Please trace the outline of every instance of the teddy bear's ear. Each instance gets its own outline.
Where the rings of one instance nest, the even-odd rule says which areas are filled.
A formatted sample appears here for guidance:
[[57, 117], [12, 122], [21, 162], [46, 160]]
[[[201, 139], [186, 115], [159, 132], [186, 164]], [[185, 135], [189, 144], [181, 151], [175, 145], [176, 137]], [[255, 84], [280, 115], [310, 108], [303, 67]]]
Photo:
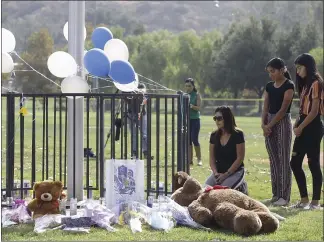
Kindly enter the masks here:
[[178, 183], [179, 185], [182, 184], [182, 177], [180, 175], [178, 178]]
[[63, 185], [61, 181], [54, 181], [53, 184], [61, 189], [63, 188]]
[[40, 185], [42, 183], [40, 182], [35, 182], [33, 188], [34, 191], [36, 191]]

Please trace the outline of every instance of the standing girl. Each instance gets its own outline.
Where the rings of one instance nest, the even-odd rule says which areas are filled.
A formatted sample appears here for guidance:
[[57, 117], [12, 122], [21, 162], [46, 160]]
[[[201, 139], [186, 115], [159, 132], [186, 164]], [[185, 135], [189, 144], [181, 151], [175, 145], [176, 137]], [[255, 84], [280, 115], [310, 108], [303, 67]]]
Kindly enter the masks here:
[[195, 86], [193, 78], [190, 78], [186, 79], [185, 84], [186, 91], [190, 96], [190, 133], [189, 154], [190, 164], [193, 164], [193, 152], [192, 143], [194, 146], [199, 166], [202, 166], [201, 155], [201, 151], [199, 142], [200, 120], [200, 112], [201, 98]]
[[[292, 159], [290, 163], [300, 192], [301, 200], [295, 205], [292, 206], [296, 208], [320, 209], [319, 201], [320, 201], [322, 182], [322, 174], [320, 166], [320, 145], [323, 134], [323, 125], [321, 121], [321, 115], [324, 115], [324, 106], [323, 102], [324, 98], [323, 83], [323, 79], [317, 71], [314, 58], [308, 54], [302, 54], [296, 58], [295, 62], [296, 68], [296, 80], [300, 101], [300, 110], [299, 115], [294, 126], [294, 132], [296, 136], [293, 147]], [[311, 204], [309, 202], [305, 174], [302, 168], [302, 165], [305, 154], [307, 154], [309, 168], [312, 175], [313, 191]]]
[[291, 170], [289, 165], [292, 136], [292, 128], [290, 110], [292, 101], [294, 94], [294, 85], [283, 60], [279, 58], [273, 58], [266, 64], [266, 69], [272, 81], [267, 84], [266, 87], [262, 117], [262, 127], [265, 138], [266, 147], [269, 155], [272, 187], [272, 198], [270, 201], [273, 205], [282, 206], [289, 204], [291, 189]]

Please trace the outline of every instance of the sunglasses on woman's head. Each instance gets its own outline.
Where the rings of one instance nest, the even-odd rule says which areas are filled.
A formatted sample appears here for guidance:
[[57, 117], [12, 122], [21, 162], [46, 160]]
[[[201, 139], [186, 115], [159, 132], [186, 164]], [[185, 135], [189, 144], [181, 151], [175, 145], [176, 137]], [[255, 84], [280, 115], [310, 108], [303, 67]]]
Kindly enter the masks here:
[[214, 116], [213, 119], [214, 121], [218, 120], [216, 121], [222, 121], [223, 119], [223, 117], [221, 116]]

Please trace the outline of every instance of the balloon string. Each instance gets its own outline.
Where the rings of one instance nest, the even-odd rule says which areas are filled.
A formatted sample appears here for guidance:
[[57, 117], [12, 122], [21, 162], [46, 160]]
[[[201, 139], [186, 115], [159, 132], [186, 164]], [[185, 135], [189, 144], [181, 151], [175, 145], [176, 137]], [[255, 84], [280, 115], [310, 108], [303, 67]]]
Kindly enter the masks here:
[[146, 79], [147, 80], [152, 82], [160, 86], [161, 87], [166, 89], [167, 90], [168, 90], [172, 91], [177, 92], [177, 91], [166, 87], [148, 78], [138, 73], [137, 72], [138, 75]]
[[[35, 71], [35, 72], [43, 77], [57, 86], [61, 88], [61, 86], [54, 81], [50, 79], [43, 74], [38, 71], [25, 61], [16, 51], [13, 51], [9, 53], [11, 53], [15, 54], [18, 58], [28, 66], [32, 70], [14, 70], [17, 71], [26, 71], [24, 72], [31, 71]], [[159, 90], [172, 91], [176, 92], [175, 90], [168, 88], [146, 77], [138, 73], [136, 73], [140, 76], [153, 83], [143, 82], [147, 85], [148, 85], [156, 87], [161, 87], [164, 89], [156, 89], [150, 88], [147, 90]], [[107, 81], [107, 82], [114, 83], [110, 78], [104, 78], [88, 74], [88, 76], [95, 78], [96, 78]], [[91, 88], [90, 91], [93, 90], [109, 87], [114, 87], [112, 86], [106, 86], [102, 87], [96, 88]], [[80, 66], [78, 66], [78, 70], [83, 69], [85, 69]], [[3, 88], [10, 91], [10, 90], [4, 87], [1, 88]], [[14, 91], [14, 92], [19, 93], [19, 92]], [[151, 84], [154, 83], [156, 84]]]
[[14, 51], [10, 52], [14, 54], [29, 67], [34, 71], [45, 78], [46, 79], [53, 83], [54, 84], [61, 88], [61, 86], [54, 81], [50, 79], [35, 69], [30, 65], [21, 57], [18, 55], [16, 51]]
[[9, 88], [2, 86], [0, 87], [10, 92], [19, 93], [21, 92], [19, 92], [14, 90], [10, 90]]

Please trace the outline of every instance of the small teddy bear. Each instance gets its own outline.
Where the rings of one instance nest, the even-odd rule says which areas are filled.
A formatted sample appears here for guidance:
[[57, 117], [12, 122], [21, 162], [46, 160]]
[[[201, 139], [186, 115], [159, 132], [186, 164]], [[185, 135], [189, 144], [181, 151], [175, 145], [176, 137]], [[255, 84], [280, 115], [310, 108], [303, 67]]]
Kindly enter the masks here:
[[34, 199], [28, 204], [27, 208], [31, 211], [33, 212], [33, 217], [35, 220], [35, 218], [43, 216], [47, 214], [60, 214], [59, 205], [59, 199], [63, 199], [66, 195], [63, 192], [63, 185], [61, 181], [50, 181], [46, 181], [38, 182], [34, 184], [33, 190], [35, 191], [35, 199]]
[[[185, 174], [181, 173], [178, 178], [178, 184], [182, 186], [183, 187], [178, 188], [171, 196], [171, 199], [178, 203], [178, 204], [182, 206], [186, 206], [186, 207], [190, 205], [192, 201], [196, 200], [202, 194], [203, 190], [200, 184], [195, 178], [188, 176], [188, 175], [184, 177], [183, 175]], [[182, 184], [183, 180], [184, 181], [183, 186]]]
[[178, 172], [176, 172], [173, 176], [172, 183], [173, 187], [172, 188], [172, 192], [174, 192], [178, 189], [182, 187], [183, 187], [183, 186], [185, 182], [188, 178], [189, 176], [186, 172], [180, 171]]

